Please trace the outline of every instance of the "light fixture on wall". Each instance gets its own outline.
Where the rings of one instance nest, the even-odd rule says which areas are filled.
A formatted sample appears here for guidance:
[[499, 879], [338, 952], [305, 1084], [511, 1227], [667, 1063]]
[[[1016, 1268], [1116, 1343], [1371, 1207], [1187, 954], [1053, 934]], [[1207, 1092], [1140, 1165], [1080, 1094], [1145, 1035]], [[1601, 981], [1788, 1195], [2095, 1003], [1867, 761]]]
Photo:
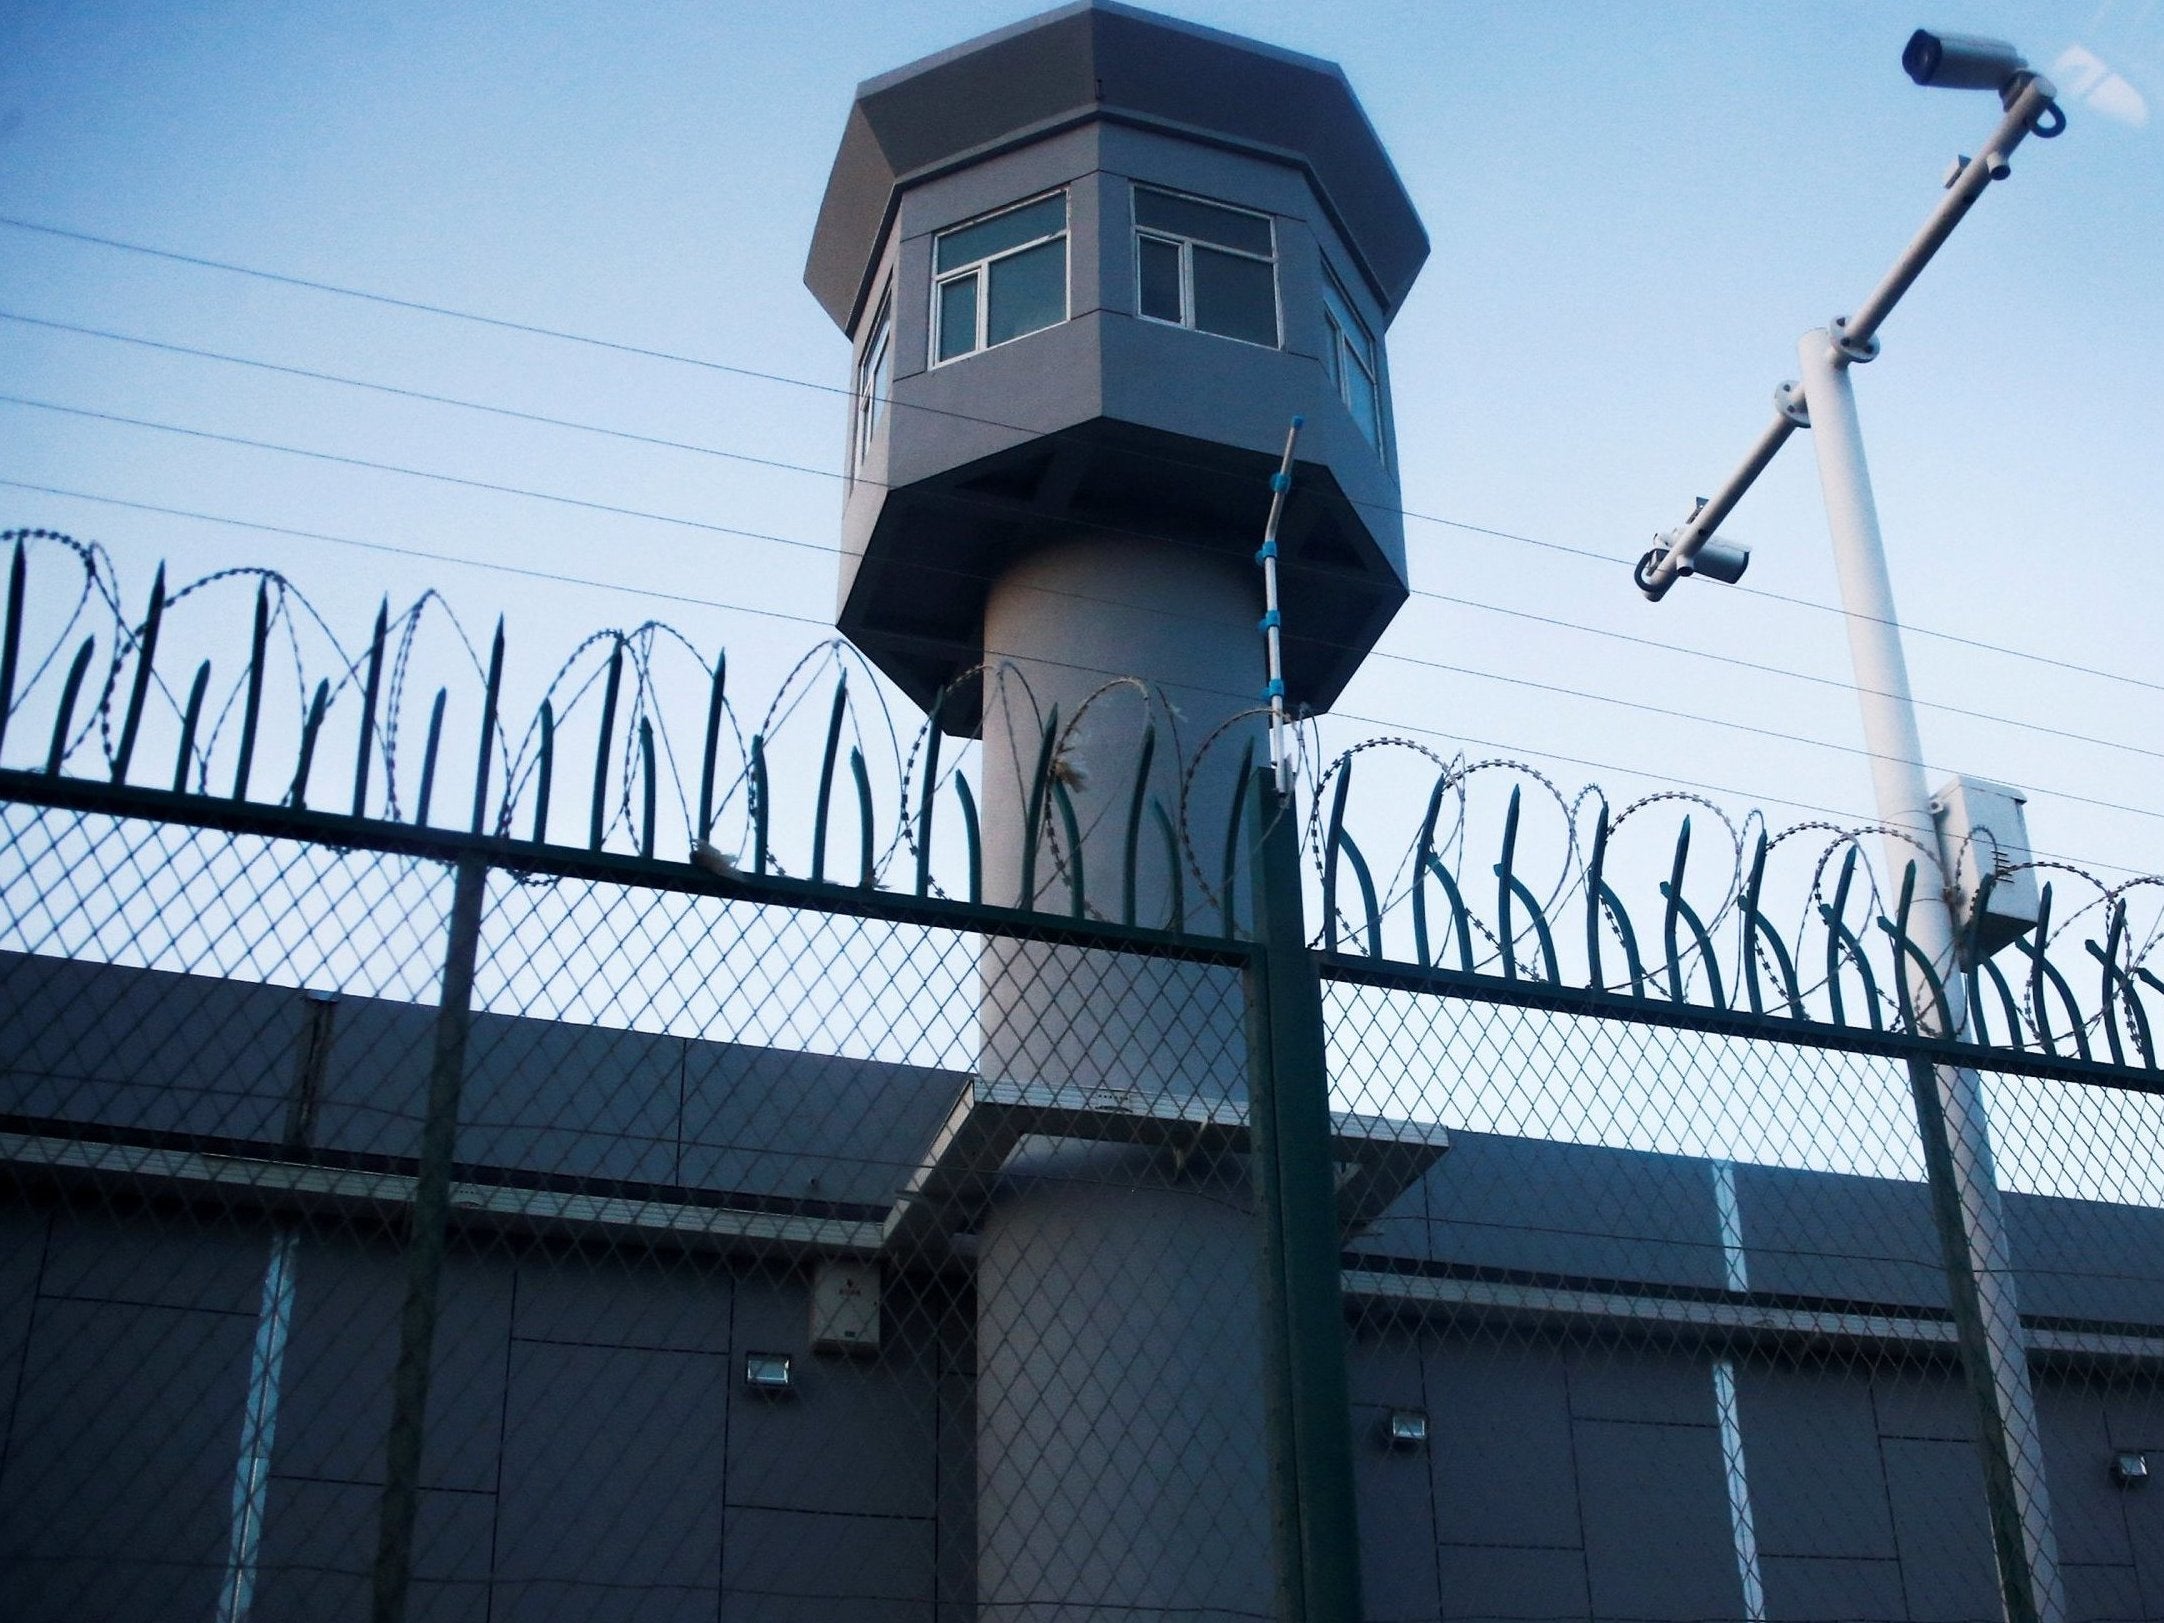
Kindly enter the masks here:
[[789, 1354], [752, 1351], [745, 1355], [744, 1378], [746, 1389], [769, 1396], [787, 1395], [793, 1392], [793, 1358]]
[[1428, 1417], [1424, 1411], [1416, 1409], [1392, 1409], [1386, 1413], [1379, 1428], [1380, 1439], [1387, 1448], [1406, 1451], [1424, 1448], [1428, 1441]]
[[2124, 1488], [2139, 1486], [2147, 1482], [2149, 1475], [2148, 1462], [2144, 1453], [2136, 1451], [2121, 1451], [2116, 1454], [2111, 1465], [2111, 1476], [2115, 1483]]

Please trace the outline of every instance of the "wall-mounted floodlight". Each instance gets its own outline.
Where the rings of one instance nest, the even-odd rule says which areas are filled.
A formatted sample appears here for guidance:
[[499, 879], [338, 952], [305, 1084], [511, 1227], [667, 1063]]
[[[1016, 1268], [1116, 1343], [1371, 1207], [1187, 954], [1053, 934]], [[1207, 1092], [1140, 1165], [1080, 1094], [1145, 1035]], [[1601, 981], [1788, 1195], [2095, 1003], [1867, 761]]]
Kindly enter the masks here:
[[745, 1386], [751, 1391], [770, 1396], [787, 1395], [793, 1391], [793, 1357], [788, 1354], [752, 1351], [746, 1354], [744, 1369]]
[[1428, 1417], [1424, 1411], [1415, 1409], [1392, 1409], [1386, 1414], [1379, 1429], [1380, 1439], [1386, 1447], [1395, 1450], [1413, 1450], [1425, 1447], [1428, 1441]]
[[2122, 1487], [2133, 1487], [2146, 1483], [2149, 1473], [2146, 1454], [2135, 1451], [2124, 1451], [2116, 1454], [2111, 1467], [2112, 1480]]

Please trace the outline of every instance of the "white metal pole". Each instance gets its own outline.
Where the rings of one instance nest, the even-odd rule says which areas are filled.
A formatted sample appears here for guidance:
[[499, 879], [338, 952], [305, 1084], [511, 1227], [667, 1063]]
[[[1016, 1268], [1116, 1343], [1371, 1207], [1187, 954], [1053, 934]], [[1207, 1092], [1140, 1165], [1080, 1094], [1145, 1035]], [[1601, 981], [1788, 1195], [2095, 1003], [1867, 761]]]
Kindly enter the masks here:
[[1291, 793], [1291, 762], [1284, 743], [1286, 712], [1282, 652], [1282, 621], [1278, 573], [1278, 530], [1291, 483], [1296, 443], [1305, 418], [1295, 415], [1290, 422], [1279, 469], [1271, 479], [1272, 498], [1266, 522], [1264, 540], [1256, 556], [1263, 570], [1265, 611], [1259, 626], [1265, 638], [1266, 680], [1264, 695], [1270, 706], [1269, 742], [1273, 781], [1281, 798]]
[[[1984, 1414], [1987, 1477], [1995, 1478], [2019, 1525], [1993, 1528], [2012, 1623], [2063, 1623], [2065, 1607], [2025, 1343], [1980, 1077], [1972, 1068], [1931, 1067], [1921, 1115], [1936, 1194], [1952, 1206], [1962, 1257], [1949, 1256], [1956, 1315]], [[1880, 817], [1885, 824], [1891, 882], [1914, 860], [1918, 878], [1908, 923], [1909, 938], [1933, 962], [1946, 997], [1942, 1035], [1963, 1035], [1967, 1019], [1904, 658], [1846, 356], [1826, 329], [1813, 329], [1799, 340], [1800, 360]], [[1904, 962], [1914, 1006], [1927, 1029], [1942, 1024], [1923, 974]]]

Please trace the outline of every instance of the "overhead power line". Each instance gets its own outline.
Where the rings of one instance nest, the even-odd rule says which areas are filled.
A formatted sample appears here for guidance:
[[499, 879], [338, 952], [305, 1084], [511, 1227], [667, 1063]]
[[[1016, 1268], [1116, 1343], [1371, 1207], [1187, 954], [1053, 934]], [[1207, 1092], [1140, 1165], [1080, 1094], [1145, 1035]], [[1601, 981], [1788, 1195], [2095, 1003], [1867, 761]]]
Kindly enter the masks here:
[[[604, 351], [844, 397], [854, 391], [838, 385], [531, 322], [526, 322], [259, 268], [9, 216], [0, 216], [0, 226], [381, 306]], [[1908, 634], [2152, 691], [2164, 692], [2164, 683], [1910, 622], [1900, 622]], [[1368, 509], [1622, 568], [1629, 567], [1628, 557], [1418, 511], [1359, 502]], [[1764, 600], [1848, 619], [1850, 612], [1839, 605], [1739, 584], [1731, 590]], [[890, 400], [892, 407], [1033, 434], [1033, 427], [911, 401]], [[1195, 466], [1170, 455], [1155, 458], [1170, 465]]]
[[[682, 452], [846, 483], [849, 477], [832, 469], [736, 451], [706, 443], [686, 441], [453, 396], [0, 309], [0, 320], [198, 359], [493, 416], [544, 427], [594, 435], [646, 447]], [[1629, 645], [1844, 691], [1884, 696], [1845, 680], [1695, 648], [1421, 588], [1409, 588], [1413, 597], [1542, 624]], [[2164, 753], [2122, 740], [2108, 739], [1929, 699], [1916, 699], [1918, 707], [2070, 741], [2164, 760]], [[1115, 528], [1143, 539], [1182, 545], [1178, 538]]]

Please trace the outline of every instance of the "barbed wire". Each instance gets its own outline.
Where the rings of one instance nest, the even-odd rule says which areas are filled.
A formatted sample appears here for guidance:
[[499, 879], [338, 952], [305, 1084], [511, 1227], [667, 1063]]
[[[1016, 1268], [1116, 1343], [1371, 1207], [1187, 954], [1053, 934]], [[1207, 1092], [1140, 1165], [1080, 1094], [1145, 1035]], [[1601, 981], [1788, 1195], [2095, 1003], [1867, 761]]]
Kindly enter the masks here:
[[[1114, 918], [1110, 887], [1078, 883], [1077, 857], [1113, 845], [1126, 811], [1126, 871], [1135, 870], [1138, 808], [1155, 798], [1174, 837], [1174, 861], [1221, 929], [1237, 919], [1237, 826], [1203, 826], [1203, 805], [1225, 817], [1223, 790], [1256, 772], [1262, 705], [1235, 707], [1198, 736], [1170, 693], [1132, 676], [1102, 678], [1062, 715], [1033, 687], [1027, 662], [995, 657], [960, 673], [914, 726], [901, 721], [873, 665], [843, 638], [822, 639], [789, 666], [751, 725], [722, 668], [670, 622], [652, 619], [587, 634], [553, 666], [523, 722], [498, 713], [485, 747], [498, 792], [480, 811], [485, 832], [551, 841], [547, 802], [563, 727], [599, 710], [589, 842], [661, 854], [656, 825], [665, 799], [688, 853], [730, 827], [766, 873], [812, 873], [775, 809], [803, 798], [774, 786], [773, 772], [800, 775], [809, 753], [783, 743], [808, 727], [807, 708], [829, 693], [815, 823], [822, 830], [845, 740], [859, 788], [864, 884], [953, 896], [922, 840], [929, 810], [976, 778], [995, 806], [1036, 808], [1023, 842], [1045, 854], [1032, 907], [1064, 893], [1085, 918]], [[1835, 980], [1852, 969], [1865, 986], [1861, 1017], [1890, 1026], [1903, 1020], [1904, 964], [1875, 972], [1869, 954], [1894, 891], [1865, 847], [1871, 838], [1912, 849], [1918, 875], [1937, 885], [1939, 853], [1910, 831], [1879, 822], [1812, 819], [1776, 828], [1756, 809], [1740, 816], [1694, 789], [1658, 789], [1613, 809], [1596, 784], [1570, 791], [1530, 761], [1501, 754], [1472, 759], [1403, 734], [1378, 734], [1325, 754], [1311, 714], [1289, 729], [1308, 865], [1323, 902], [1315, 944], [1353, 943], [1368, 957], [1425, 957], [1424, 892], [1441, 878], [1464, 970], [1534, 980], [1577, 978], [1594, 990], [1736, 1006], [1746, 967], [1798, 1017], [1811, 1005], [1846, 1009]], [[429, 790], [412, 791], [410, 706], [433, 687], [420, 781], [431, 783], [443, 741], [444, 658], [478, 687], [492, 662], [446, 601], [428, 589], [394, 615], [386, 600], [366, 651], [353, 655], [295, 582], [265, 567], [226, 568], [153, 594], [154, 610], [133, 620], [106, 549], [51, 530], [0, 532], [0, 546], [49, 542], [73, 561], [73, 577], [24, 658], [21, 602], [12, 603], [10, 720], [55, 686], [64, 655], [82, 639], [58, 701], [45, 763], [65, 767], [95, 740], [100, 774], [117, 777], [152, 699], [182, 731], [174, 781], [211, 794], [214, 761], [235, 767], [235, 796], [247, 794], [246, 751], [265, 726], [295, 739], [302, 763], [330, 714], [377, 684], [358, 760], [381, 766], [380, 816], [420, 822]], [[2049, 1045], [2042, 978], [2070, 986], [2093, 959], [2103, 976], [2073, 1026], [2117, 1041], [2123, 1016], [2144, 1064], [2153, 1064], [2137, 982], [2164, 993], [2151, 962], [2164, 938], [2164, 876], [2141, 874], [2110, 882], [2080, 862], [2036, 855], [2001, 867], [2001, 882], [2032, 874], [2047, 899], [2037, 969], [2001, 978], [2024, 1026], [2018, 1041]], [[220, 689], [182, 701], [161, 672], [141, 668], [174, 610], [201, 603], [224, 631], [233, 587], [254, 588], [251, 650]], [[1662, 852], [1618, 837], [1676, 806], [1659, 938], [1641, 936], [1609, 875], [1639, 876]], [[1010, 761], [960, 751], [927, 773], [948, 703], [967, 692], [1015, 744]], [[1373, 752], [1407, 755], [1434, 773], [1423, 812], [1398, 792], [1351, 796], [1354, 763]], [[1794, 927], [1772, 931], [1773, 893], [1751, 889], [1777, 855], [1801, 844]], [[1101, 710], [1123, 694], [1134, 699], [1116, 764], [1085, 758]], [[1464, 901], [1480, 840], [1502, 828], [1493, 912]], [[1559, 835], [1519, 844], [1528, 793], [1555, 811]], [[698, 747], [683, 743], [695, 687], [713, 709]], [[108, 653], [86, 713], [72, 713], [98, 642]], [[1558, 943], [1557, 923], [1576, 909], [1588, 922], [1583, 948]], [[303, 795], [306, 765], [264, 783], [285, 802]], [[1722, 837], [1690, 868], [1694, 820]], [[1603, 944], [1625, 955], [1622, 977], [1607, 972]], [[1358, 896], [1335, 885], [1341, 863], [1352, 870]], [[356, 783], [356, 810], [369, 816], [365, 774]], [[274, 663], [281, 700], [263, 710]], [[2145, 895], [2159, 905], [2134, 919], [2128, 907]]]

